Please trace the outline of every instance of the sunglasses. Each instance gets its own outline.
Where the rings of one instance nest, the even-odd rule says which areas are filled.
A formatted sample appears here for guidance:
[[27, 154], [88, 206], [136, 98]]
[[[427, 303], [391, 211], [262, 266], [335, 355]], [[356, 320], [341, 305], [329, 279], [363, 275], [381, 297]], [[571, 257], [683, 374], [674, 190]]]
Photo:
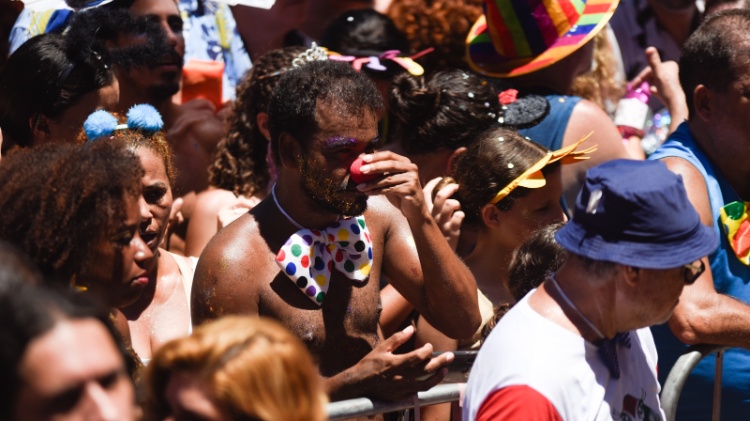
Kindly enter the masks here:
[[683, 266], [684, 273], [683, 271], [684, 280], [686, 285], [690, 285], [694, 283], [706, 269], [704, 262], [702, 260], [698, 260], [699, 265], [695, 265], [695, 262]]

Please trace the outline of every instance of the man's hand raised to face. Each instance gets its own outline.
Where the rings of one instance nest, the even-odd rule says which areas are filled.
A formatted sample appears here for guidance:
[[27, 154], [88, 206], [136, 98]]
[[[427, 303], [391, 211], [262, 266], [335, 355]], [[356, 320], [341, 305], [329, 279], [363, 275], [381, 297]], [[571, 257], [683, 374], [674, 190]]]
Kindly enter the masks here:
[[418, 175], [418, 167], [407, 158], [390, 151], [379, 151], [371, 154], [364, 155], [363, 159], [366, 164], [359, 168], [363, 175], [377, 174], [381, 177], [358, 185], [359, 190], [369, 195], [383, 195], [409, 219], [413, 217], [430, 216], [426, 205]]

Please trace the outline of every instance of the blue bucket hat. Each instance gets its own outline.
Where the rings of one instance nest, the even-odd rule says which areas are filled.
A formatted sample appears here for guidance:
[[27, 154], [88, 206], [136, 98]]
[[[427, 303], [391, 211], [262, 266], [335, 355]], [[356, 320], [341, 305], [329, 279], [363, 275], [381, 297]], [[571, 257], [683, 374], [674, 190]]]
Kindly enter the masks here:
[[650, 269], [671, 269], [693, 262], [713, 252], [718, 247], [718, 237], [713, 228], [702, 225], [698, 214], [688, 199], [681, 176], [671, 172], [661, 161], [612, 160], [591, 169], [587, 173], [585, 184], [577, 198], [574, 217], [556, 235], [556, 240], [568, 251], [591, 259]]

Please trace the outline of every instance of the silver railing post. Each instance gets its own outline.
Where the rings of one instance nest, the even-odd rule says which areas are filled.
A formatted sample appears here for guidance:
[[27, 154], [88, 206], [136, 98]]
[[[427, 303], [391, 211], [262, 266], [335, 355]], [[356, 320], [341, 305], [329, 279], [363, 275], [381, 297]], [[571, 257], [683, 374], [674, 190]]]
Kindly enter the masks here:
[[[347, 400], [329, 403], [327, 408], [329, 420], [338, 420], [357, 417], [361, 417], [415, 408], [415, 400], [411, 399], [389, 402], [373, 400], [366, 398], [356, 398]], [[427, 406], [441, 403], [459, 401], [462, 384], [456, 383], [447, 383], [445, 384], [439, 384], [427, 391], [418, 393], [418, 407]]]
[[718, 421], [719, 419], [721, 388], [721, 373], [723, 358], [723, 351], [729, 347], [702, 344], [689, 347], [678, 359], [669, 374], [663, 388], [660, 399], [667, 421], [674, 421], [678, 402], [688, 376], [702, 358], [712, 353], [718, 352], [716, 364], [717, 375], [715, 376], [713, 417], [714, 421]]

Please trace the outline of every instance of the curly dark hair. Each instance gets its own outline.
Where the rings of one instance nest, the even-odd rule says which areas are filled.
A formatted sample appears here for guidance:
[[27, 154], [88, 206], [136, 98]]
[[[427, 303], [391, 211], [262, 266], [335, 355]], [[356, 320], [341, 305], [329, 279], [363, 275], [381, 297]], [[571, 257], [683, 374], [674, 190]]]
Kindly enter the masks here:
[[270, 181], [270, 175], [266, 160], [268, 141], [257, 127], [256, 118], [259, 113], [267, 112], [272, 90], [280, 79], [281, 74], [291, 68], [292, 60], [305, 51], [304, 47], [288, 47], [269, 52], [256, 61], [252, 69], [237, 88], [237, 98], [233, 106], [233, 112], [229, 118], [229, 128], [227, 136], [217, 146], [212, 164], [209, 168], [209, 185], [222, 189], [231, 191], [236, 195], [251, 196], [258, 192], [264, 193]]
[[79, 148], [71, 144], [44, 144], [33, 148], [15, 149], [0, 162], [0, 201], [3, 211], [3, 217], [0, 221], [0, 237], [22, 250], [26, 250], [30, 247], [26, 233], [30, 233], [34, 217], [39, 213], [41, 205], [40, 197], [41, 193], [41, 188], [48, 180], [50, 176], [68, 155], [75, 154]]
[[40, 116], [56, 119], [84, 95], [110, 85], [114, 79], [108, 55], [104, 49], [97, 49], [93, 43], [83, 44], [73, 44], [60, 34], [43, 34], [30, 39], [11, 55], [0, 72], [0, 126], [3, 130], [4, 140], [2, 147], [3, 154], [14, 146], [27, 147], [32, 146], [33, 136], [33, 127]]
[[418, 52], [431, 47], [435, 48], [435, 51], [418, 59], [427, 72], [451, 68], [458, 68], [469, 69], [465, 57], [465, 40], [473, 24], [482, 14], [482, 0], [394, 0], [387, 13], [394, 23], [406, 36], [410, 41], [412, 51]]
[[[136, 155], [120, 140], [90, 142], [80, 147], [56, 145], [47, 145], [12, 154], [3, 160], [0, 167], [0, 206], [5, 214], [0, 223], [0, 238], [15, 244], [29, 255], [49, 281], [67, 285], [91, 255], [97, 239], [111, 235], [125, 217], [124, 202], [127, 195], [137, 199], [140, 195], [141, 182], [144, 172]], [[25, 178], [12, 174], [23, 169], [30, 162], [38, 164]], [[42, 159], [34, 155], [42, 153]]]
[[[466, 153], [460, 155], [455, 165], [453, 177], [459, 185], [456, 195], [465, 214], [465, 223], [481, 226], [481, 209], [491, 201], [499, 191], [537, 162], [547, 153], [547, 149], [523, 137], [516, 132], [505, 128], [495, 128], [487, 131], [480, 136], [478, 140], [468, 147]], [[530, 194], [530, 189], [518, 187], [495, 205], [501, 210], [506, 211], [511, 209], [516, 200]], [[542, 172], [546, 173], [559, 166], [558, 162], [544, 168]]]
[[392, 84], [389, 97], [390, 129], [391, 137], [400, 142], [407, 153], [414, 154], [428, 153], [441, 148], [455, 149], [471, 144], [483, 132], [496, 124], [501, 111], [497, 96], [491, 84], [471, 72], [459, 70], [448, 70], [435, 73], [428, 77], [415, 77], [408, 74], [403, 74], [396, 77]]
[[356, 71], [347, 63], [326, 60], [307, 63], [284, 74], [272, 94], [268, 109], [272, 149], [276, 163], [280, 164], [280, 156], [278, 148], [279, 136], [284, 132], [288, 133], [300, 142], [303, 149], [320, 130], [316, 117], [318, 102], [324, 102], [341, 114], [352, 116], [363, 116], [368, 111], [378, 114], [383, 110], [382, 98], [372, 82], [364, 75]]

